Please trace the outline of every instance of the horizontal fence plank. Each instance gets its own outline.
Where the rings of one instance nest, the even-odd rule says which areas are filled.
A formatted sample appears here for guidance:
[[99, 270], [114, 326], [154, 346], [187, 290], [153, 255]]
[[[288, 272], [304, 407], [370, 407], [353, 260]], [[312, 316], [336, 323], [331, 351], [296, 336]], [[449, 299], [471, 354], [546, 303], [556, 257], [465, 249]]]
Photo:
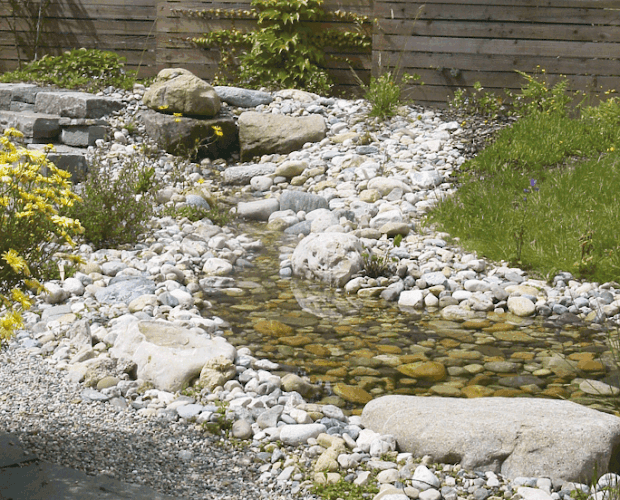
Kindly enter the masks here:
[[384, 52], [374, 58], [373, 67], [379, 69], [388, 67], [434, 69], [442, 68], [460, 70], [485, 71], [491, 69], [498, 71], [510, 71], [519, 70], [529, 73], [535, 72], [538, 67], [551, 74], [569, 74], [599, 75], [620, 74], [620, 61], [615, 61], [586, 58], [560, 58], [551, 56], [534, 58], [523, 56], [515, 56], [509, 57], [492, 54], [459, 54], [449, 53], [415, 52], [410, 51], [405, 53], [397, 52]]
[[496, 38], [519, 39], [555, 40], [581, 41], [620, 42], [620, 26], [603, 26], [556, 24], [547, 24], [464, 21], [426, 20], [413, 23], [408, 20], [397, 20], [385, 19], [378, 22], [378, 32], [387, 35], [422, 36], [443, 36], [473, 38]]
[[[569, 8], [589, 8], [612, 9], [618, 9], [618, 5], [617, 0], [519, 0], [467, 0], [467, 5], [492, 5], [508, 7], [518, 7], [537, 8], [546, 7]], [[463, 2], [459, 0], [426, 0], [423, 4], [440, 4], [448, 8], [454, 5], [461, 5]], [[388, 5], [394, 5], [410, 3], [410, 0], [375, 0], [375, 5], [383, 4]]]
[[557, 57], [593, 57], [615, 59], [620, 55], [620, 44], [587, 42], [568, 42], [537, 40], [479, 39], [475, 38], [427, 37], [415, 37], [375, 34], [373, 38], [373, 51], [391, 50], [415, 51], [445, 53], [478, 54], [497, 54], [509, 56], [525, 55], [535, 57], [541, 57], [551, 54]]
[[531, 7], [488, 5], [474, 5], [462, 3], [446, 4], [432, 4], [421, 2], [398, 3], [394, 2], [386, 3], [376, 2], [373, 16], [378, 19], [408, 19], [412, 21], [417, 17], [417, 21], [429, 19], [456, 20], [484, 20], [500, 22], [523, 22], [561, 24], [589, 24], [620, 25], [620, 17], [618, 11], [596, 8], [542, 7]]

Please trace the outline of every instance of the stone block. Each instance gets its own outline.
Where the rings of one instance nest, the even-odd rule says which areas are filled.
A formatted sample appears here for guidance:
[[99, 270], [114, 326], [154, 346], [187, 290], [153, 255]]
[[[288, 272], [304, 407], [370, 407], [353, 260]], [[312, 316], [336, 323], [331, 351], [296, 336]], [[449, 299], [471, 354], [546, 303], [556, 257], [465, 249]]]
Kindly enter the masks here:
[[[85, 157], [85, 150], [63, 145], [55, 145], [55, 151], [48, 153], [48, 158], [54, 165], [60, 169], [70, 172], [72, 182], [76, 183], [85, 180], [88, 169], [88, 164]], [[40, 150], [44, 148], [45, 144], [29, 144], [27, 148]]]
[[104, 139], [105, 137], [106, 128], [102, 126], [71, 126], [69, 127], [63, 127], [60, 136], [60, 141], [64, 144], [76, 147], [83, 147], [94, 146], [97, 139]]
[[123, 103], [119, 100], [107, 97], [99, 96], [82, 92], [41, 92], [37, 94], [35, 101], [35, 111], [40, 112], [54, 114], [65, 117], [78, 118], [100, 118], [120, 109], [123, 107]]
[[0, 127], [3, 128], [13, 127], [22, 132], [26, 138], [50, 140], [52, 140], [58, 136], [60, 132], [59, 120], [58, 116], [39, 113], [6, 111], [0, 111]]

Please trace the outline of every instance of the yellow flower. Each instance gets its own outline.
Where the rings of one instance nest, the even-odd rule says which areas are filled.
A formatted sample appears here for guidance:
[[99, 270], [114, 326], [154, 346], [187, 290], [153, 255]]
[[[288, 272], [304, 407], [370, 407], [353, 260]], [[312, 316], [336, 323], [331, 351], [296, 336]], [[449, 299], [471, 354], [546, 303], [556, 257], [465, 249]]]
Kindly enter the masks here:
[[216, 136], [221, 137], [224, 135], [222, 130], [221, 126], [212, 126], [212, 128]]
[[175, 122], [178, 123], [182, 122], [181, 121], [181, 119], [179, 118], [175, 118]]
[[197, 183], [202, 184], [205, 182], [203, 178], [199, 178], [197, 181]]
[[27, 262], [23, 257], [19, 256], [15, 250], [9, 248], [9, 251], [2, 254], [2, 258], [10, 265], [14, 272], [18, 273], [23, 272], [27, 277], [30, 273]]
[[160, 105], [159, 108], [161, 110], [165, 110], [169, 108], [169, 105]]
[[14, 302], [19, 303], [24, 310], [28, 309], [32, 306], [32, 301], [19, 289], [16, 288], [11, 291], [11, 295]]
[[173, 113], [173, 116], [177, 117], [181, 117], [184, 115], [181, 113]]

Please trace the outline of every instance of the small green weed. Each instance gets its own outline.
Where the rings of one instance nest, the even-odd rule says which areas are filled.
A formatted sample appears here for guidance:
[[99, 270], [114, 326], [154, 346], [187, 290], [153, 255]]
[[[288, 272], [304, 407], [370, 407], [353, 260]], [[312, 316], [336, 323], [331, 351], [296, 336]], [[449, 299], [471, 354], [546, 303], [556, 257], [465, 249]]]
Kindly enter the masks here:
[[39, 84], [49, 84], [71, 89], [78, 88], [93, 92], [99, 91], [109, 86], [127, 89], [131, 89], [136, 80], [134, 74], [124, 69], [125, 59], [112, 52], [81, 48], [69, 51], [57, 56], [44, 55], [41, 59], [30, 62], [20, 69], [0, 75], [0, 82], [33, 82]]
[[[389, 251], [382, 254], [375, 253], [372, 249], [366, 248], [364, 252], [361, 254], [363, 262], [364, 270], [366, 275], [372, 278], [376, 278], [382, 276], [389, 277], [393, 275], [395, 271], [393, 267], [393, 262], [397, 261], [398, 259], [389, 256]], [[402, 240], [402, 235], [398, 234], [393, 238], [393, 248], [399, 247]]]
[[372, 77], [369, 86], [363, 86], [365, 91], [364, 98], [370, 102], [371, 108], [369, 115], [383, 119], [394, 115], [397, 107], [401, 102], [401, 96], [404, 86], [414, 81], [420, 81], [420, 76], [416, 74], [412, 75], [405, 74], [399, 82], [394, 73], [388, 71], [376, 78]]
[[178, 218], [182, 218], [184, 217], [193, 222], [205, 219], [209, 219], [214, 225], [223, 226], [230, 223], [235, 219], [236, 215], [222, 208], [219, 204], [215, 204], [212, 208], [208, 209], [202, 207], [189, 205], [178, 209], [171, 207], [166, 207], [164, 210], [163, 215]]
[[483, 88], [480, 82], [476, 82], [473, 87], [473, 91], [468, 93], [463, 89], [457, 89], [454, 94], [454, 98], [449, 103], [450, 108], [455, 111], [464, 113], [467, 115], [479, 115], [495, 117], [503, 112], [505, 109], [502, 98], [490, 92], [483, 92]]
[[225, 434], [228, 436], [230, 430], [232, 429], [233, 421], [226, 418], [226, 412], [228, 405], [224, 403], [220, 403], [218, 409], [216, 413], [217, 417], [217, 422], [206, 422], [202, 424], [203, 429], [208, 432], [215, 435]]
[[340, 499], [355, 500], [360, 500], [368, 498], [377, 494], [379, 490], [375, 481], [370, 482], [364, 486], [359, 486], [355, 484], [344, 481], [344, 479], [340, 479], [337, 483], [331, 484], [320, 484], [315, 482], [311, 490], [312, 493], [317, 495], [326, 500], [336, 500]]

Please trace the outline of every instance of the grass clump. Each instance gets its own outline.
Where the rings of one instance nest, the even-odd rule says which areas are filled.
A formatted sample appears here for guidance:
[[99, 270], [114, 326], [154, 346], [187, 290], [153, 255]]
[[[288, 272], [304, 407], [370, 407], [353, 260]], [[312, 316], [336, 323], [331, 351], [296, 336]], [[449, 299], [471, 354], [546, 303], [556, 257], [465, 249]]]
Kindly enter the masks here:
[[368, 116], [384, 119], [395, 115], [397, 107], [401, 104], [401, 96], [404, 86], [411, 82], [420, 80], [420, 76], [416, 74], [414, 75], [404, 74], [400, 81], [393, 72], [388, 71], [377, 77], [372, 77], [368, 86], [361, 86], [365, 91], [364, 98], [370, 102], [371, 106], [371, 110]]
[[80, 88], [92, 92], [96, 92], [110, 86], [126, 89], [132, 88], [135, 81], [135, 73], [124, 70], [125, 59], [112, 52], [81, 48], [65, 52], [58, 56], [45, 55], [41, 59], [32, 61], [20, 69], [0, 75], [0, 82], [6, 83], [17, 82], [30, 82], [42, 85], [55, 85], [59, 87], [71, 89]]
[[157, 185], [149, 168], [141, 167], [135, 162], [131, 161], [122, 166], [120, 170], [110, 165], [106, 159], [95, 158], [90, 167], [86, 181], [78, 188], [82, 201], [66, 209], [66, 215], [79, 220], [84, 228], [83, 238], [97, 248], [136, 243], [139, 235], [145, 231], [147, 222], [154, 213], [154, 193]]
[[495, 142], [476, 157], [461, 166], [459, 190], [454, 196], [443, 201], [429, 216], [429, 220], [460, 239], [462, 245], [495, 260], [504, 260], [548, 277], [559, 271], [569, 271], [578, 277], [602, 282], [620, 279], [620, 245], [616, 236], [620, 230], [620, 207], [617, 202], [617, 187], [620, 182], [620, 126], [620, 101], [612, 98], [596, 107], [583, 108], [579, 117], [570, 116], [567, 99], [562, 99], [557, 85], [546, 90], [539, 88], [533, 98], [525, 99], [524, 116], [510, 128], [502, 130]]

